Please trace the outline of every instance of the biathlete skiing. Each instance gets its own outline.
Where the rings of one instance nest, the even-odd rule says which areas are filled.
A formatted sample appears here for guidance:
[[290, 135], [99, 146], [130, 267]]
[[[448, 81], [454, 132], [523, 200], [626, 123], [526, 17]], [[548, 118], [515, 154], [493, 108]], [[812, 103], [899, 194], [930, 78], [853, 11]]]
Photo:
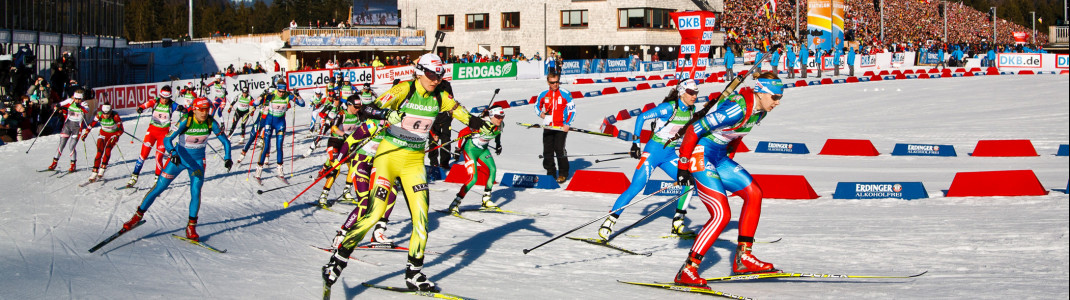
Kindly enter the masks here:
[[102, 178], [105, 171], [110, 160], [111, 152], [117, 143], [124, 130], [120, 116], [114, 111], [109, 103], [104, 103], [92, 121], [83, 132], [81, 139], [84, 141], [89, 134], [91, 128], [100, 125], [100, 129], [97, 137], [96, 146], [97, 153], [94, 160], [93, 174], [89, 177], [89, 182], [94, 182]]
[[170, 156], [166, 167], [152, 189], [147, 194], [131, 219], [123, 225], [124, 230], [128, 230], [136, 226], [156, 199], [182, 171], [188, 171], [191, 198], [189, 208], [189, 217], [186, 229], [186, 238], [193, 241], [199, 241], [199, 236], [196, 231], [196, 227], [206, 167], [206, 148], [210, 134], [215, 134], [224, 148], [224, 167], [228, 169], [233, 165], [230, 154], [231, 145], [217, 122], [211, 118], [210, 112], [211, 104], [206, 98], [198, 98], [192, 103], [193, 115], [182, 120], [178, 124], [177, 130], [173, 132], [163, 141], [167, 152]]
[[283, 163], [283, 141], [285, 136], [286, 124], [285, 118], [288, 110], [292, 107], [291, 102], [301, 107], [305, 106], [303, 99], [298, 95], [287, 92], [287, 86], [284, 81], [278, 80], [275, 91], [264, 104], [268, 106], [268, 114], [264, 121], [262, 136], [263, 136], [264, 146], [259, 158], [256, 176], [259, 181], [262, 177], [263, 167], [267, 154], [271, 149], [271, 139], [275, 138], [276, 154], [276, 166], [277, 176], [285, 181], [285, 175], [282, 167]]
[[85, 90], [79, 89], [73, 93], [71, 97], [61, 102], [57, 105], [57, 109], [60, 113], [65, 115], [65, 121], [62, 126], [60, 134], [60, 141], [56, 153], [48, 170], [55, 170], [58, 164], [58, 160], [62, 155], [63, 149], [70, 140], [70, 165], [69, 172], [76, 172], [77, 150], [76, 148], [81, 130], [85, 124], [85, 116], [89, 111], [87, 105], [83, 102], [85, 95]]
[[133, 168], [131, 178], [127, 184], [127, 187], [131, 187], [137, 182], [139, 174], [149, 154], [155, 148], [154, 154], [156, 162], [155, 174], [158, 178], [165, 166], [163, 158], [165, 152], [164, 139], [169, 133], [172, 123], [172, 114], [179, 109], [178, 105], [172, 101], [171, 86], [163, 86], [158, 93], [156, 99], [151, 99], [137, 107], [137, 111], [139, 115], [146, 110], [151, 110], [151, 117], [150, 124], [142, 140], [143, 143], [140, 154]]
[[450, 112], [455, 119], [482, 133], [490, 134], [492, 128], [480, 119], [469, 114], [465, 108], [454, 100], [448, 92], [437, 92], [436, 88], [447, 68], [436, 54], [428, 53], [421, 57], [415, 66], [417, 79], [392, 87], [377, 100], [382, 109], [371, 105], [363, 107], [362, 112], [372, 119], [387, 120], [391, 125], [385, 129], [383, 140], [379, 145], [373, 165], [372, 201], [368, 212], [359, 218], [351, 229], [346, 232], [343, 240], [333, 254], [329, 262], [321, 268], [326, 291], [338, 279], [357, 243], [376, 224], [387, 208], [386, 202], [395, 179], [400, 179], [413, 223], [405, 274], [406, 284], [409, 289], [424, 291], [439, 291], [438, 287], [423, 274], [424, 252], [429, 237], [427, 219], [429, 198], [424, 163], [426, 146], [432, 121], [439, 112]]
[[731, 214], [726, 191], [742, 196], [743, 204], [739, 218], [739, 232], [737, 249], [732, 265], [733, 274], [780, 273], [772, 264], [757, 259], [751, 252], [757, 225], [760, 217], [762, 200], [762, 191], [747, 171], [729, 157], [731, 142], [742, 138], [772, 110], [779, 105], [784, 85], [774, 72], [754, 73], [756, 81], [753, 92], [745, 89], [715, 104], [712, 111], [688, 127], [680, 147], [677, 182], [683, 185], [696, 184], [699, 197], [711, 216], [698, 234], [686, 260], [674, 280], [678, 285], [705, 286], [707, 281], [698, 274], [698, 268], [705, 254], [731, 219]]
[[[598, 231], [599, 236], [603, 241], [608, 240], [613, 231], [613, 227], [622, 212], [621, 208], [630, 203], [643, 189], [654, 171], [659, 168], [672, 178], [676, 176], [676, 168], [678, 161], [677, 148], [681, 142], [675, 141], [671, 144], [665, 144], [683, 128], [691, 117], [694, 111], [694, 105], [699, 91], [697, 82], [693, 79], [684, 79], [673, 89], [659, 105], [636, 116], [634, 132], [641, 132], [648, 121], [654, 120], [653, 134], [644, 147], [640, 150], [640, 140], [637, 136], [633, 141], [629, 153], [631, 157], [639, 160], [628, 187], [617, 199], [610, 211], [611, 213], [602, 224]], [[673, 218], [671, 234], [686, 237], [694, 236], [694, 231], [687, 231], [684, 225], [684, 219], [691, 196], [692, 188], [686, 185], [683, 190], [683, 195], [678, 200], [676, 212]]]
[[[502, 148], [500, 140], [505, 112], [503, 108], [493, 105], [488, 111], [486, 122], [493, 125], [493, 129], [489, 132], [477, 132], [468, 128], [462, 129], [458, 136], [462, 137], [458, 144], [464, 158], [464, 166], [470, 178], [466, 184], [462, 186], [447, 210], [452, 214], [460, 214], [458, 207], [467, 193], [478, 182], [478, 168], [477, 163], [486, 167], [489, 172], [482, 197], [482, 209], [493, 210], [499, 209], [496, 203], [491, 200], [491, 195], [496, 175], [496, 164], [490, 152], [494, 151], [496, 155], [500, 155]], [[492, 139], [496, 145], [492, 150], [489, 146]]]

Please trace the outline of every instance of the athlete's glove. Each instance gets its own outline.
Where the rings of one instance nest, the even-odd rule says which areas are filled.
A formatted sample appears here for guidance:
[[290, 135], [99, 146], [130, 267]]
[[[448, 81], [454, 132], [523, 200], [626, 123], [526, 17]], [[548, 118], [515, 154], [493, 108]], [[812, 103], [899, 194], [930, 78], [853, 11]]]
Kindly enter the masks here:
[[138, 114], [141, 114], [144, 110], [145, 109], [139, 106], [136, 111], [137, 111]]
[[502, 151], [502, 147], [501, 144], [497, 144], [495, 148], [495, 154], [499, 156]]
[[676, 185], [685, 186], [693, 185], [692, 184], [694, 179], [689, 169], [678, 169], [677, 180]]
[[390, 110], [386, 115], [388, 123], [392, 125], [396, 125], [402, 122], [403, 116], [404, 118], [404, 113], [400, 112], [396, 110]]
[[233, 161], [230, 159], [226, 159], [224, 162], [224, 167], [229, 171], [233, 165]]
[[181, 159], [179, 155], [178, 155], [176, 151], [172, 150], [173, 151], [170, 151], [170, 161], [176, 165], [181, 165]]
[[187, 108], [185, 106], [179, 105], [177, 109], [176, 110], [183, 114], [187, 114]]
[[638, 143], [632, 143], [631, 149], [630, 149], [629, 153], [631, 157], [637, 159], [641, 158], [642, 152], [642, 151], [638, 145]]

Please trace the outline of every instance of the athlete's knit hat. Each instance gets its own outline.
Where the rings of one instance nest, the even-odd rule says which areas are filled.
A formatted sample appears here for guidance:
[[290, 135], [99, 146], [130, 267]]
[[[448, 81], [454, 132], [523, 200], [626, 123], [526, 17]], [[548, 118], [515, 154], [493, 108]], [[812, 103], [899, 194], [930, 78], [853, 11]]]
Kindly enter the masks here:
[[416, 71], [419, 71], [418, 75], [422, 75], [427, 76], [432, 73], [440, 78], [445, 74], [446, 70], [445, 66], [439, 56], [432, 53], [428, 53], [421, 56], [418, 60], [418, 62], [415, 67]]
[[679, 81], [676, 88], [678, 93], [682, 94], [687, 92], [687, 90], [691, 90], [697, 93], [699, 89], [698, 88], [698, 84], [695, 79], [686, 79]]
[[208, 99], [201, 97], [203, 98], [198, 98], [194, 100], [193, 104], [191, 106], [194, 110], [203, 109], [209, 109], [211, 105]]
[[774, 79], [760, 78], [756, 80], [754, 89], [756, 93], [766, 93], [776, 95], [783, 95], [783, 91], [784, 85], [780, 79]]

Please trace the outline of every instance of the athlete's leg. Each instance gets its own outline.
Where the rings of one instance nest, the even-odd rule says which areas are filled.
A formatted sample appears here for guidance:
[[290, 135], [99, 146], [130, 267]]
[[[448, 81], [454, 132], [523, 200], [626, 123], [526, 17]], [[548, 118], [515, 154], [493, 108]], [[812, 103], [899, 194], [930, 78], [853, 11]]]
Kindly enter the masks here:
[[631, 183], [628, 187], [616, 200], [610, 211], [619, 216], [622, 211], [617, 210], [630, 203], [636, 195], [640, 193], [648, 181], [653, 168], [650, 161], [647, 160], [649, 153], [644, 152], [638, 163], [631, 179]]
[[763, 194], [760, 188], [749, 173], [737, 163], [730, 159], [725, 159], [716, 164], [719, 175], [721, 173], [721, 180], [727, 190], [740, 196], [743, 200], [743, 205], [740, 212], [739, 221], [739, 236], [745, 240], [753, 238], [760, 218]]
[[189, 206], [189, 217], [192, 219], [197, 219], [201, 197], [201, 192], [204, 181], [205, 163], [205, 158], [197, 159], [190, 156], [191, 162], [184, 161], [188, 155], [183, 155], [183, 163], [188, 172], [190, 183], [191, 200]]
[[705, 147], [701, 146], [695, 148], [694, 156], [696, 169], [691, 170], [696, 183], [696, 186], [700, 199], [710, 215], [710, 218], [703, 227], [696, 238], [695, 242], [691, 249], [691, 252], [699, 255], [704, 255], [730, 220], [731, 216], [730, 208], [719, 176], [716, 169], [707, 169], [706, 159], [710, 157], [704, 153]]
[[168, 163], [167, 167], [159, 177], [151, 190], [145, 196], [142, 203], [139, 207], [139, 211], [147, 211], [148, 209], [159, 195], [163, 192], [179, 173], [183, 171], [185, 168], [172, 163]]

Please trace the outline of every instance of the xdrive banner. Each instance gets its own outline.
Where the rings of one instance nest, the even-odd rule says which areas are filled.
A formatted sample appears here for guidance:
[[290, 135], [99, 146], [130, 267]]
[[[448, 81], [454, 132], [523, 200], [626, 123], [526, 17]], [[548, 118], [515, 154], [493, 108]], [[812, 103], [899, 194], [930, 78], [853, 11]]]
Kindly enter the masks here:
[[482, 79], [491, 78], [499, 78], [516, 77], [517, 71], [515, 62], [494, 62], [492, 63], [454, 64], [453, 71], [453, 76], [454, 80]]

